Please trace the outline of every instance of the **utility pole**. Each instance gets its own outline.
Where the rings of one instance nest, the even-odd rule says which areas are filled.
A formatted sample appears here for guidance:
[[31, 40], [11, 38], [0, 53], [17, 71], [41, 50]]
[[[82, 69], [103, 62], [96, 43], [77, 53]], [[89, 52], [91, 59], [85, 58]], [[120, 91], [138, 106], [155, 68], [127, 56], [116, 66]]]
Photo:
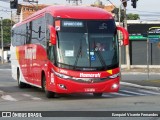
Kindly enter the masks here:
[[0, 17], [1, 19], [1, 63], [4, 64], [4, 53], [3, 40], [3, 17]]
[[[130, 64], [130, 56], [129, 45], [126, 45], [126, 60], [127, 68], [129, 71], [131, 67]], [[126, 7], [124, 7], [124, 26], [127, 31], [127, 20], [126, 11]]]
[[11, 12], [11, 30], [12, 28], [12, 23], [13, 25], [12, 20], [13, 20], [12, 17], [13, 17], [12, 14], [12, 9]]
[[[127, 1], [129, 0], [121, 0], [122, 3], [121, 4], [119, 8], [119, 24], [120, 24], [121, 10], [121, 6], [123, 3], [124, 11], [124, 27], [127, 31], [127, 18], [126, 13]], [[126, 62], [127, 68], [129, 71], [131, 67], [130, 66], [130, 55], [129, 51], [130, 53], [129, 49], [129, 45], [127, 45], [125, 46], [126, 54]], [[120, 52], [120, 54], [121, 54], [121, 53]], [[120, 59], [121, 59], [121, 58], [120, 57]]]

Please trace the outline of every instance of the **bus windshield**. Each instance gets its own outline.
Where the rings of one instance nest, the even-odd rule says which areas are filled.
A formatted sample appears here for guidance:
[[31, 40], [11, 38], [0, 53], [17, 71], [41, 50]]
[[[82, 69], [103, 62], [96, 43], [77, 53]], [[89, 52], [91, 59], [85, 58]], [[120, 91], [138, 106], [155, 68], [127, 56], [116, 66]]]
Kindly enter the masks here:
[[71, 69], [76, 70], [88, 70], [88, 71], [112, 69], [118, 67], [119, 62], [118, 53], [118, 44], [116, 26], [114, 20], [72, 20], [64, 19], [60, 21], [60, 25], [61, 26], [57, 27], [55, 22], [55, 28], [56, 26], [58, 35], [58, 39], [56, 47], [56, 56], [57, 66], [63, 68]]

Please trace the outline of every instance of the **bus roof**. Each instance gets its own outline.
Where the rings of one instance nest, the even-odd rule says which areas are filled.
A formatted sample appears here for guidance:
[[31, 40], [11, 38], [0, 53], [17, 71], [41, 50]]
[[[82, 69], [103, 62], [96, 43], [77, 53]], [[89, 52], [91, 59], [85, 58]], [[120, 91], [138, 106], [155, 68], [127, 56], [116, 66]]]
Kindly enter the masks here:
[[108, 12], [100, 8], [88, 6], [68, 6], [62, 5], [64, 6], [60, 5], [52, 5], [54, 6], [49, 6], [43, 9], [36, 12], [24, 20], [20, 23], [17, 24], [16, 26], [17, 26], [23, 23], [23, 22], [25, 23], [31, 21], [40, 17], [40, 16], [44, 16], [45, 13], [49, 13], [54, 17], [64, 18], [81, 19], [113, 19], [113, 16]]
[[47, 10], [48, 11], [54, 16], [56, 17], [67, 18], [84, 19], [113, 19], [112, 15], [106, 11], [100, 8], [95, 7], [79, 6], [51, 6], [46, 8]]

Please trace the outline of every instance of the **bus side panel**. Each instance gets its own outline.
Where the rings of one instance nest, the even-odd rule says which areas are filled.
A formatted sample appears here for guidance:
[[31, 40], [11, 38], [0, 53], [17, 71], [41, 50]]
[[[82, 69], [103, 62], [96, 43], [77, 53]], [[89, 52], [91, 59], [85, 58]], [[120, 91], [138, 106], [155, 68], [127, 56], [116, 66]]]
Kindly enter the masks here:
[[20, 57], [19, 52], [20, 54], [19, 47], [15, 47], [11, 46], [10, 48], [11, 52], [11, 64], [12, 76], [16, 81], [17, 79], [17, 70], [19, 69], [21, 75], [20, 80], [21, 81], [25, 83], [27, 83], [27, 81], [25, 79], [25, 75], [24, 72], [25, 74], [24, 70], [25, 71], [24, 67], [20, 67], [22, 66], [26, 66], [24, 64], [20, 63]]
[[31, 64], [33, 64], [29, 67], [31, 67], [31, 79], [33, 79], [33, 83], [36, 85], [41, 86], [41, 75], [42, 71], [46, 71], [47, 67], [47, 60], [48, 62], [47, 57], [46, 51], [44, 47], [40, 45], [32, 45], [32, 55]]
[[[11, 59], [12, 77], [15, 79], [17, 79], [17, 69], [19, 69], [21, 75], [20, 80], [20, 81], [37, 87], [41, 87], [41, 76], [42, 70], [46, 71], [47, 69], [47, 55], [45, 49], [45, 48], [40, 45], [35, 45], [30, 44], [23, 46], [19, 46], [15, 47], [11, 46]], [[47, 72], [46, 73], [47, 75]]]

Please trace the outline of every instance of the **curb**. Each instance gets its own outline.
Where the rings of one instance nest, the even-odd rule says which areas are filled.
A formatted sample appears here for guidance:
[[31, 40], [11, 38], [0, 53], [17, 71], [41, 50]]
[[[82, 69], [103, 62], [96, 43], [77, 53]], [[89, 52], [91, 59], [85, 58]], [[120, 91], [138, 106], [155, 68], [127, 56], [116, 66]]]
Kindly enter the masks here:
[[[127, 75], [125, 74], [134, 75], [140, 74], [143, 75], [148, 75], [148, 73], [140, 72], [121, 72], [122, 75]], [[152, 72], [150, 72], [149, 75], [152, 75], [150, 74], [155, 75], [160, 75], [160, 73]]]
[[120, 82], [121, 85], [133, 87], [138, 88], [146, 89], [151, 90], [160, 91], [160, 87], [146, 86], [144, 86], [136, 84], [125, 82]]

